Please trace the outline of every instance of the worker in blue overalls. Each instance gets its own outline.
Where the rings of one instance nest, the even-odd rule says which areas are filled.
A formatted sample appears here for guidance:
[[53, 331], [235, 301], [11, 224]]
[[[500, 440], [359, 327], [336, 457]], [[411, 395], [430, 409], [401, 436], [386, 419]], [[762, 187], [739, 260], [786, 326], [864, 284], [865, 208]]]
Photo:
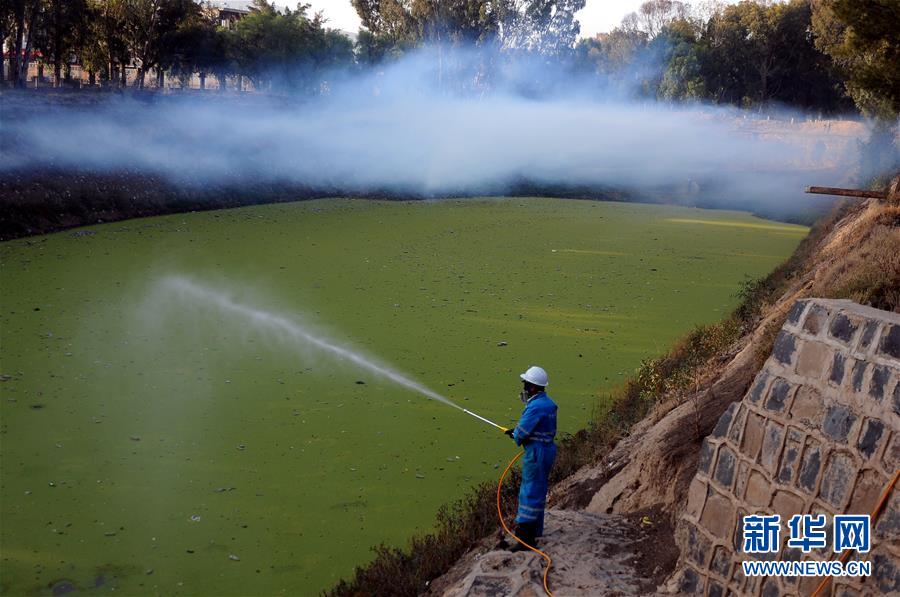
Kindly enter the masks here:
[[[519, 398], [526, 404], [517, 426], [506, 432], [517, 444], [524, 447], [521, 483], [518, 502], [516, 536], [530, 546], [537, 547], [537, 538], [543, 534], [544, 514], [550, 473], [557, 451], [554, 441], [557, 429], [557, 406], [545, 392], [549, 377], [545, 370], [535, 365], [519, 376], [523, 382], [523, 390]], [[512, 551], [527, 549], [517, 542]]]

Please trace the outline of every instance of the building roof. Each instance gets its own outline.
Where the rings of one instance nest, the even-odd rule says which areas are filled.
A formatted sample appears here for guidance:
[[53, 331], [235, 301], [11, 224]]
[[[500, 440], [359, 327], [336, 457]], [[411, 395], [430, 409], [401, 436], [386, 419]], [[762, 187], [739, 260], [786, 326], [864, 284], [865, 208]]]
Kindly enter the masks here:
[[254, 0], [207, 0], [203, 3], [210, 7], [230, 11], [248, 13], [254, 8]]

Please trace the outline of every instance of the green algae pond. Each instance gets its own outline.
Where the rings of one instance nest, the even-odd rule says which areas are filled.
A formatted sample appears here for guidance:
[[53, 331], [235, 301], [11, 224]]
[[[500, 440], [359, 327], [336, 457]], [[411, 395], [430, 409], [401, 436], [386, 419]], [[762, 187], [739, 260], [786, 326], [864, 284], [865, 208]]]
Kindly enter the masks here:
[[304, 347], [194, 297], [168, 292], [164, 281], [179, 277], [236, 301], [306, 326], [334, 342], [374, 357], [452, 400], [501, 424], [512, 425], [520, 410], [518, 373], [536, 363], [550, 372], [550, 393], [560, 406], [560, 432], [574, 432], [586, 423], [596, 402], [647, 358], [659, 355], [694, 326], [719, 320], [734, 307], [742, 281], [767, 274], [793, 251], [808, 229], [735, 212], [591, 201], [510, 198], [399, 202], [332, 199], [160, 217], [107, 224], [0, 244], [0, 410], [2, 594], [25, 595], [68, 591], [179, 595], [316, 594], [372, 557], [373, 544], [403, 545], [413, 533], [429, 530], [439, 506], [460, 497], [478, 482], [495, 479], [516, 449], [506, 436], [472, 418], [308, 346]]

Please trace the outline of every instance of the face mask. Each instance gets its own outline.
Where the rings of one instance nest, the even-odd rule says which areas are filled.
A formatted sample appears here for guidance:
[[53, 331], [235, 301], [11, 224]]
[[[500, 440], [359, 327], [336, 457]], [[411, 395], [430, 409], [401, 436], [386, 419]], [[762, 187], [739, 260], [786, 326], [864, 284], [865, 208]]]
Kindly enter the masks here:
[[530, 396], [527, 391], [527, 390], [523, 389], [520, 395], [520, 399], [523, 403], [527, 403], [528, 399], [529, 400]]

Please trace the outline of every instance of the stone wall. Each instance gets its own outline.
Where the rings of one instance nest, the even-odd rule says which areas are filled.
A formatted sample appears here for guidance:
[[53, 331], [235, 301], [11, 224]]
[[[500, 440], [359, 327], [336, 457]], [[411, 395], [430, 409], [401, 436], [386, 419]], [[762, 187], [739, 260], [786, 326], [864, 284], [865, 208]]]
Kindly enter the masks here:
[[[775, 342], [774, 351], [742, 400], [731, 404], [704, 442], [686, 506], [677, 526], [677, 541], [682, 553], [672, 586], [682, 592], [712, 595], [811, 595], [822, 578], [789, 579], [743, 577], [740, 561], [752, 557], [742, 552], [742, 516], [749, 514], [781, 514], [781, 551], [755, 557], [767, 560], [832, 559], [830, 524], [835, 513], [869, 514], [900, 464], [900, 316], [842, 300], [811, 299], [796, 302]], [[900, 594], [900, 485], [893, 490], [877, 523], [872, 526], [873, 550], [867, 554], [854, 554], [851, 559], [872, 561], [873, 576], [863, 581], [840, 578], [830, 583], [825, 595]], [[786, 547], [789, 517], [802, 513], [827, 514], [828, 547], [807, 553]]]

